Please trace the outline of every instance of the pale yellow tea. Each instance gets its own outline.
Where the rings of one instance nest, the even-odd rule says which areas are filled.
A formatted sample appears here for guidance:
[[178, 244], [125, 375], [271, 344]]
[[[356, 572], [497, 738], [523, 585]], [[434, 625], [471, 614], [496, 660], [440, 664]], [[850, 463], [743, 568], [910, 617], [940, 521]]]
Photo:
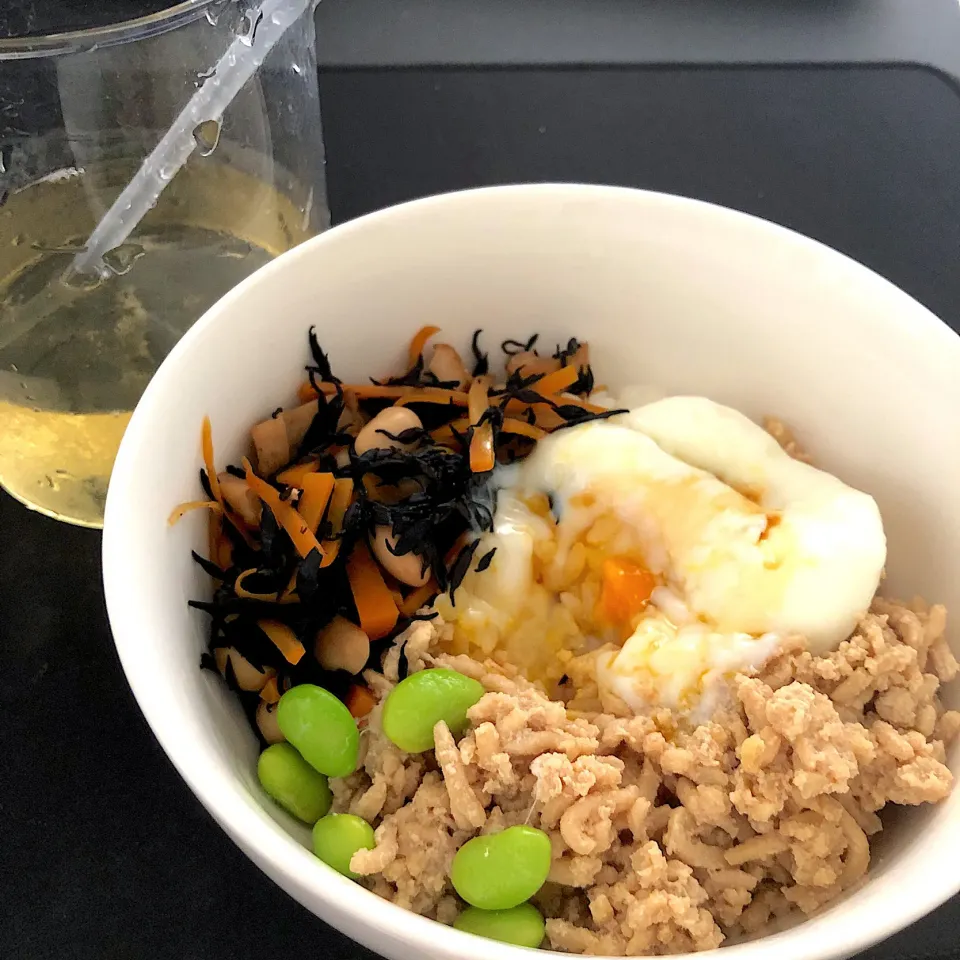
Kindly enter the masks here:
[[104, 168], [82, 174], [70, 170], [13, 194], [0, 211], [0, 484], [24, 503], [53, 517], [88, 526], [100, 526], [111, 467], [130, 412], [156, 368], [186, 329], [216, 300], [260, 266], [310, 235], [305, 216], [272, 187], [228, 166], [207, 160], [184, 168], [130, 240], [105, 258], [113, 274], [106, 280], [64, 279], [74, 254], [93, 227], [101, 206], [92, 193], [108, 194], [103, 185], [122, 184], [129, 170]]

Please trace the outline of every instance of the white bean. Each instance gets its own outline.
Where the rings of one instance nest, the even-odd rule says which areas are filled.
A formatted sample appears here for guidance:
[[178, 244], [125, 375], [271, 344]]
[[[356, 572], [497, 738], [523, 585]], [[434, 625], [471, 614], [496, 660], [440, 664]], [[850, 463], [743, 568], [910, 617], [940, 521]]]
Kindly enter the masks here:
[[286, 426], [279, 416], [275, 418], [270, 418], [254, 426], [251, 430], [251, 438], [255, 449], [257, 462], [260, 473], [265, 476], [271, 476], [288, 463], [291, 455]]
[[442, 382], [455, 382], [458, 387], [463, 387], [470, 378], [468, 372], [458, 351], [448, 344], [438, 344], [435, 348], [431, 359], [426, 369]]
[[319, 409], [319, 400], [314, 400], [300, 406], [282, 412], [279, 416], [285, 426], [289, 445], [292, 450], [301, 444]]
[[262, 511], [262, 505], [260, 499], [249, 487], [245, 481], [225, 471], [218, 474], [218, 478], [223, 497], [234, 511], [249, 525], [255, 527], [259, 525]]
[[322, 667], [331, 671], [341, 669], [352, 674], [358, 674], [366, 664], [370, 651], [370, 643], [368, 635], [359, 627], [341, 616], [337, 616], [325, 627], [318, 632], [315, 642], [315, 655]]
[[383, 525], [376, 528], [371, 545], [376, 558], [384, 569], [402, 583], [414, 587], [423, 586], [428, 581], [430, 574], [429, 567], [425, 567], [421, 556], [413, 552], [397, 556], [392, 551], [396, 544], [389, 526]]
[[265, 701], [261, 701], [257, 707], [256, 716], [256, 723], [262, 735], [268, 744], [273, 744], [282, 742], [286, 739], [279, 727], [277, 720], [277, 704], [269, 704]]
[[235, 647], [222, 647], [214, 649], [214, 658], [220, 672], [226, 677], [226, 665], [229, 660], [239, 688], [244, 691], [255, 692], [261, 690], [269, 678], [275, 674], [275, 670], [269, 666], [264, 672], [258, 669], [237, 651]]
[[358, 433], [354, 445], [356, 454], [360, 455], [374, 449], [409, 449], [414, 445], [400, 443], [391, 439], [380, 431], [396, 436], [411, 428], [422, 428], [422, 422], [414, 412], [405, 407], [389, 407], [376, 416]]

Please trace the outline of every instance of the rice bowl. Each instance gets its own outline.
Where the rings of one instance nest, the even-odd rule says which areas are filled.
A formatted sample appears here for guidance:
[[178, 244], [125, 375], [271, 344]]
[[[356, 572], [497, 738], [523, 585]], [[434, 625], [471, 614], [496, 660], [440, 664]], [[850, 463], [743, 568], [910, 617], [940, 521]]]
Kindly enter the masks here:
[[[254, 748], [215, 677], [195, 677], [203, 627], [176, 608], [204, 586], [182, 559], [189, 542], [200, 546], [200, 532], [189, 518], [171, 535], [161, 527], [172, 503], [191, 498], [197, 448], [181, 438], [194, 435], [203, 412], [223, 431], [228, 457], [240, 454], [244, 430], [287, 398], [269, 385], [296, 383], [305, 352], [296, 344], [317, 293], [326, 296], [327, 316], [319, 325], [326, 345], [351, 376], [398, 366], [388, 344], [364, 341], [363, 323], [410, 329], [437, 303], [461, 343], [475, 326], [484, 326], [493, 338], [533, 326], [557, 341], [584, 332], [582, 316], [591, 316], [589, 335], [598, 367], [615, 388], [641, 379], [675, 393], [703, 393], [758, 417], [773, 410], [797, 429], [829, 470], [877, 497], [891, 544], [887, 584], [893, 594], [922, 593], [951, 604], [949, 524], [924, 523], [923, 516], [953, 510], [947, 474], [957, 467], [958, 449], [948, 442], [935, 453], [941, 458], [919, 477], [907, 468], [927, 453], [910, 427], [917, 417], [947, 416], [956, 390], [947, 371], [957, 352], [955, 337], [902, 294], [843, 258], [769, 225], [692, 202], [616, 190], [543, 187], [490, 191], [423, 202], [350, 224], [273, 265], [213, 309], [170, 358], [179, 383], [194, 383], [189, 396], [177, 397], [162, 370], [137, 413], [120, 458], [112, 503], [123, 503], [135, 462], [162, 448], [168, 479], [140, 500], [138, 515], [156, 507], [161, 525], [148, 536], [162, 590], [135, 588], [136, 557], [122, 569], [110, 562], [124, 535], [108, 514], [104, 559], [111, 616], [125, 668], [155, 730], [192, 785], [235, 837], [239, 821], [246, 821], [239, 842], [285, 886], [347, 932], [390, 954], [414, 942], [429, 955], [482, 955], [483, 948], [453, 931], [418, 932], [422, 921], [390, 912], [398, 934], [360, 924], [362, 891], [322, 875], [271, 820], [300, 831], [263, 801], [248, 772], [229, 774]], [[897, 898], [900, 925], [954, 891], [931, 865], [947, 842], [950, 799], [933, 813], [905, 818], [862, 890], [803, 925], [772, 937], [787, 956], [839, 956], [867, 945], [869, 937], [847, 925], [924, 849], [928, 892], [919, 882], [911, 911]], [[213, 348], [218, 316], [243, 313], [231, 335], [229, 366], [256, 396], [220, 395], [201, 385], [198, 354]], [[895, 389], [902, 402], [877, 438], [870, 409], [844, 401], [856, 387], [863, 395], [893, 368], [870, 331], [883, 324], [884, 342], [925, 371], [922, 379], [895, 371], [880, 398]], [[133, 649], [125, 640], [131, 615], [122, 585], [159, 624], [178, 620], [180, 636]], [[271, 334], [277, 344], [268, 358], [257, 350], [256, 315], [282, 293], [298, 322], [284, 320]], [[663, 323], [644, 319], [643, 350], [628, 356], [617, 344], [629, 343], [640, 298]], [[181, 650], [176, 659], [177, 690], [146, 682], [145, 668], [159, 678], [171, 672], [163, 645]], [[170, 739], [171, 727], [187, 718], [204, 759]], [[284, 266], [316, 257], [295, 286], [279, 278]], [[914, 530], [923, 529], [932, 563], [920, 570]], [[828, 925], [832, 947], [812, 954], [812, 931]], [[714, 362], [718, 345], [730, 341], [738, 347], [723, 368]], [[775, 306], [793, 319], [772, 329], [763, 316]], [[731, 957], [747, 956], [764, 942], [726, 947]], [[400, 255], [399, 233], [417, 238], [409, 258]], [[298, 865], [282, 868], [272, 848], [279, 844]], [[898, 492], [906, 483], [921, 492], [906, 504]], [[830, 358], [857, 349], [860, 365]], [[365, 356], [351, 355], [359, 333]], [[753, 267], [760, 260], [767, 266], [759, 280]], [[366, 259], [362, 270], [352, 251], [360, 249]], [[183, 453], [171, 450], [178, 434]], [[939, 840], [925, 844], [935, 826]], [[719, 323], [703, 323], [708, 311]], [[338, 319], [354, 329], [338, 331]]]

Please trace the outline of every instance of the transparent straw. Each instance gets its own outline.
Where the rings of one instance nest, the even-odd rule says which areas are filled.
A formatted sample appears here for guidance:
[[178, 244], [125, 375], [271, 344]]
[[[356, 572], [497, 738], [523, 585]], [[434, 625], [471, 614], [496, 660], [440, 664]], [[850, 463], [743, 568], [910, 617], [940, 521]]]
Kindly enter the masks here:
[[71, 270], [75, 273], [95, 273], [105, 277], [111, 272], [104, 262], [104, 254], [121, 245], [155, 204], [163, 191], [198, 146], [197, 130], [210, 121], [220, 122], [223, 113], [244, 85], [256, 72], [266, 57], [291, 25], [298, 21], [319, 0], [263, 0], [259, 7], [247, 13], [251, 20], [247, 32], [232, 42], [208, 78], [198, 89], [135, 175], [97, 225], [83, 248], [72, 261]]

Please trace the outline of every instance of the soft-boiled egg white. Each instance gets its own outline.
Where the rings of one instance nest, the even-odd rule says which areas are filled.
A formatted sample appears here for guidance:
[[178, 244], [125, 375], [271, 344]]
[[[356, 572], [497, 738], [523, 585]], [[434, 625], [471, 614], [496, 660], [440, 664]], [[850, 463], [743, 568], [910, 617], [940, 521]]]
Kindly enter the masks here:
[[[484, 629], [490, 649], [506, 644], [531, 665], [534, 645], [545, 642], [543, 667], [552, 655], [564, 663], [558, 644], [577, 655], [593, 649], [601, 702], [608, 692], [637, 710], [658, 704], [690, 710], [715, 698], [718, 684], [737, 671], [760, 666], [788, 634], [803, 634], [814, 652], [837, 647], [868, 608], [883, 570], [887, 548], [879, 511], [873, 499], [824, 472], [790, 458], [764, 430], [736, 411], [699, 397], [673, 397], [646, 404], [612, 420], [596, 421], [546, 437], [527, 460], [503, 475], [491, 544], [498, 548], [489, 572], [470, 578], [460, 611], [448, 610], [457, 630]], [[545, 667], [548, 680], [559, 672]]]

